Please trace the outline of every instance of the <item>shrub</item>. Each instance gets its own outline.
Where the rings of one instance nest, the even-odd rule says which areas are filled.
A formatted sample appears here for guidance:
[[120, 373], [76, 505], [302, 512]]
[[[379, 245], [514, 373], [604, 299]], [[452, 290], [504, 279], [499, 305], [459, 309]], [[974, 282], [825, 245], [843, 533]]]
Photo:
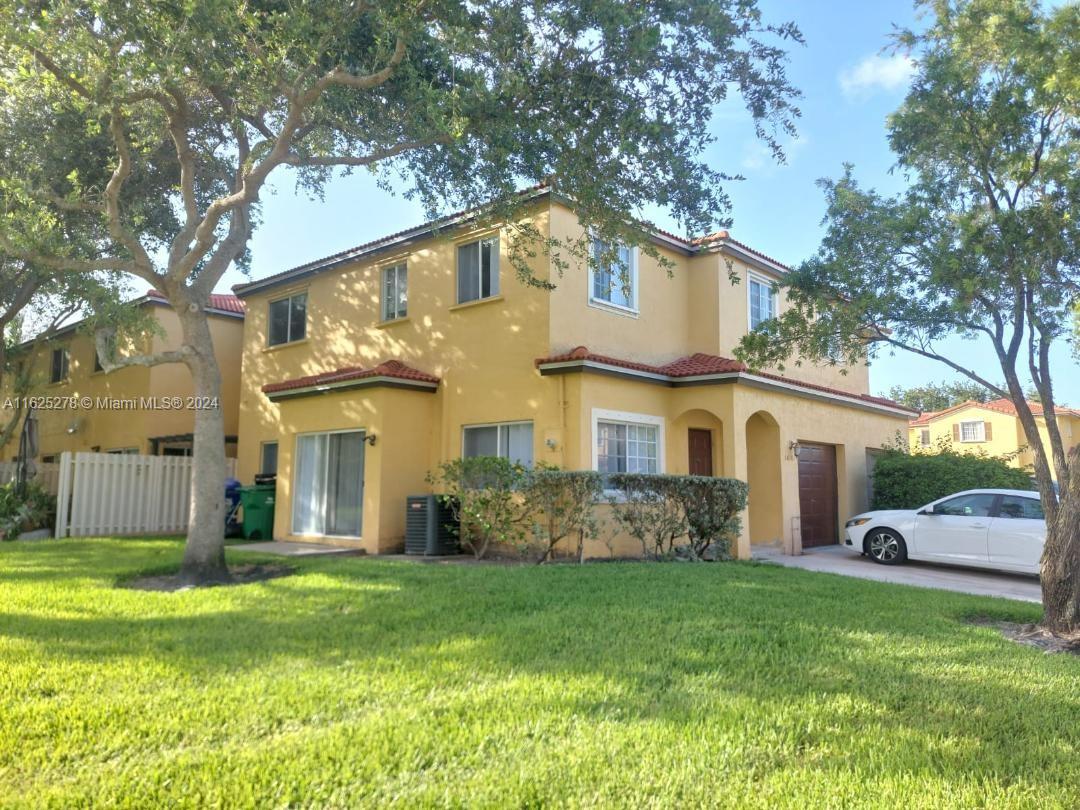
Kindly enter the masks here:
[[35, 482], [31, 481], [26, 486], [26, 490], [21, 496], [17, 493], [15, 484], [0, 485], [0, 540], [13, 540], [22, 532], [48, 527], [55, 510], [55, 498]]
[[732, 479], [692, 476], [620, 473], [611, 475], [610, 482], [616, 493], [609, 498], [616, 523], [641, 543], [644, 556], [660, 560], [672, 558], [680, 550], [693, 559], [701, 559], [710, 555], [716, 558], [730, 557], [731, 540], [739, 531], [738, 513], [746, 506], [748, 489], [746, 483]]
[[533, 509], [523, 494], [529, 479], [529, 471], [521, 465], [499, 457], [483, 456], [457, 459], [442, 463], [427, 479], [443, 503], [451, 510], [457, 524], [461, 543], [480, 560], [486, 555], [492, 543], [508, 544], [524, 551], [528, 544], [528, 527]]
[[595, 503], [601, 499], [603, 489], [602, 476], [594, 471], [566, 471], [542, 465], [529, 474], [525, 497], [537, 514], [538, 520], [535, 534], [541, 546], [541, 554], [537, 562], [542, 563], [551, 557], [555, 546], [565, 538], [576, 537], [576, 555], [579, 562], [584, 562], [584, 541], [587, 536], [596, 536], [600, 530], [595, 513]]
[[886, 449], [876, 462], [873, 473], [873, 495], [871, 509], [915, 508], [959, 491], [981, 488], [1034, 489], [1029, 472], [1009, 466], [1007, 458], [991, 457], [986, 455], [959, 453], [946, 447], [933, 454], [910, 454], [894, 449]]

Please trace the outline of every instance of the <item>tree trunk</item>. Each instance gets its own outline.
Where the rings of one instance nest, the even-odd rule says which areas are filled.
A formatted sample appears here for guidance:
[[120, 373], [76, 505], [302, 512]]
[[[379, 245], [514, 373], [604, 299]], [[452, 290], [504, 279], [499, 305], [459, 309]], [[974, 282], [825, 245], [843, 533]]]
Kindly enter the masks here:
[[199, 585], [227, 582], [231, 579], [225, 563], [224, 544], [224, 522], [225, 451], [224, 416], [221, 407], [221, 376], [215, 355], [208, 320], [204, 310], [200, 307], [194, 311], [179, 311], [185, 344], [193, 350], [187, 362], [193, 379], [196, 410], [194, 415], [193, 472], [189, 526], [180, 578], [186, 584]]
[[1080, 446], [1072, 451], [1069, 465], [1070, 475], [1061, 496], [1056, 516], [1047, 522], [1047, 534], [1041, 566], [1041, 580], [1044, 610], [1043, 626], [1058, 634], [1080, 634]]

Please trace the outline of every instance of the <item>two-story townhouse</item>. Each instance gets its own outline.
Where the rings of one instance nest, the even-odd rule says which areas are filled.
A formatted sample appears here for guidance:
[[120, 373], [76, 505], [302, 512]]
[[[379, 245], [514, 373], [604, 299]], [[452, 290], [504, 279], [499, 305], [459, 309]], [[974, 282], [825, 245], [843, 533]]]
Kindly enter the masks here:
[[[984, 403], [968, 401], [941, 411], [924, 413], [909, 423], [908, 438], [912, 452], [934, 452], [945, 443], [957, 452], [982, 453], [993, 456], [1006, 456], [1011, 465], [1021, 469], [1033, 469], [1034, 458], [1014, 405], [1009, 399], [997, 399]], [[1056, 410], [1057, 421], [1066, 453], [1080, 442], [1080, 411], [1061, 407]], [[1028, 402], [1029, 406], [1034, 414], [1044, 446], [1050, 448], [1050, 442], [1042, 407], [1038, 402]]]
[[[394, 551], [403, 545], [406, 495], [426, 492], [425, 474], [441, 461], [464, 455], [494, 454], [567, 468], [726, 475], [749, 481], [751, 495], [737, 551], [747, 557], [751, 543], [777, 543], [794, 554], [806, 546], [837, 542], [844, 518], [866, 507], [867, 457], [896, 435], [914, 414], [890, 401], [868, 395], [868, 369], [797, 366], [786, 374], [754, 373], [729, 357], [738, 340], [761, 320], [779, 314], [784, 304], [773, 287], [787, 268], [721, 233], [694, 242], [657, 232], [648, 237], [674, 266], [671, 273], [642, 251], [628, 250], [630, 289], [610, 282], [610, 274], [579, 267], [558, 275], [541, 251], [532, 261], [533, 274], [558, 285], [550, 292], [519, 283], [507, 258], [505, 231], [461, 215], [421, 226], [233, 289], [247, 303], [242, 380], [239, 476], [248, 481], [257, 472], [277, 472], [276, 537], [361, 546], [371, 552]], [[566, 201], [539, 189], [529, 216], [541, 234], [564, 238], [581, 233], [581, 225]]]
[[[40, 343], [23, 362], [30, 363], [30, 396], [50, 404], [37, 410], [40, 461], [53, 461], [64, 451], [85, 451], [163, 455], [190, 455], [194, 430], [193, 385], [189, 371], [181, 365], [131, 366], [105, 373], [100, 366], [93, 337], [80, 329], [81, 322], [65, 326], [47, 341]], [[210, 328], [223, 380], [220, 404], [225, 416], [227, 456], [236, 457], [237, 442], [244, 307], [236, 296], [214, 294], [208, 309]], [[130, 303], [149, 310], [159, 329], [131, 351], [152, 354], [177, 348], [181, 342], [181, 328], [177, 315], [159, 293], [152, 291]], [[13, 458], [19, 449], [17, 435], [1, 450], [3, 459]]]

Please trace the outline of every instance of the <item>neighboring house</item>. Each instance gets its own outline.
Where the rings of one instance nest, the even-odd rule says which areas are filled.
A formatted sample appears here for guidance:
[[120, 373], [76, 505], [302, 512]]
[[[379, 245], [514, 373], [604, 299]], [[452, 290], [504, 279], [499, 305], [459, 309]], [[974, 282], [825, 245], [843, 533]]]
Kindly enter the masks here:
[[[671, 275], [638, 249], [627, 252], [632, 283], [627, 291], [608, 274], [572, 267], [560, 278], [542, 252], [532, 260], [533, 273], [558, 285], [551, 293], [519, 283], [506, 254], [506, 230], [479, 227], [465, 214], [405, 231], [233, 289], [246, 303], [238, 477], [249, 482], [257, 472], [277, 472], [276, 537], [359, 546], [376, 553], [402, 548], [406, 495], [426, 492], [425, 475], [441, 461], [465, 455], [493, 454], [568, 468], [724, 475], [749, 481], [750, 504], [737, 551], [747, 557], [751, 541], [780, 543], [790, 553], [810, 545], [836, 543], [845, 518], [867, 507], [867, 459], [902, 428], [915, 412], [868, 394], [867, 368], [792, 367], [786, 375], [751, 372], [729, 357], [740, 339], [756, 323], [784, 309], [772, 286], [788, 269], [721, 232], [692, 242], [658, 231], [650, 239], [675, 266]], [[558, 196], [539, 189], [530, 217], [542, 234], [565, 238], [581, 231], [578, 219]], [[740, 283], [729, 282], [729, 262]]]
[[[186, 367], [175, 364], [124, 367], [107, 374], [100, 368], [93, 336], [79, 330], [78, 322], [60, 329], [55, 336], [37, 346], [34, 354], [22, 362], [31, 362], [31, 396], [51, 403], [38, 409], [40, 461], [55, 461], [63, 451], [90, 451], [160, 455], [191, 455], [195, 413], [187, 399], [193, 395], [193, 383]], [[231, 295], [212, 295], [208, 311], [211, 332], [223, 380], [221, 403], [225, 415], [226, 455], [236, 456], [244, 309], [242, 301]], [[162, 296], [153, 290], [130, 305], [150, 308], [162, 334], [149, 336], [139, 352], [154, 353], [179, 347], [180, 329], [178, 317]], [[1, 450], [3, 459], [13, 459], [18, 451], [18, 434]]]
[[[992, 456], [1008, 456], [1012, 465], [1024, 469], [1033, 469], [1033, 455], [1029, 447], [1014, 404], [1009, 399], [999, 399], [984, 403], [968, 401], [941, 411], [924, 413], [909, 423], [909, 443], [913, 452], [935, 452], [943, 442], [948, 442], [954, 450], [961, 452], [982, 452]], [[1080, 411], [1068, 408], [1057, 408], [1057, 420], [1066, 452], [1080, 441]], [[1050, 447], [1042, 406], [1034, 402], [1029, 402], [1045, 446]]]

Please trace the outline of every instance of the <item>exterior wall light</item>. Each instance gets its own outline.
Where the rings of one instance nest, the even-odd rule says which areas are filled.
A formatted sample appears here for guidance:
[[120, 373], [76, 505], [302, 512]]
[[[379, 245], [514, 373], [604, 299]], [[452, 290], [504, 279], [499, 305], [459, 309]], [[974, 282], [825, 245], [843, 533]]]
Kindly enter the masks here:
[[550, 450], [555, 450], [557, 446], [556, 440], [552, 438], [545, 439], [545, 446]]
[[797, 459], [799, 457], [801, 450], [801, 446], [797, 440], [792, 440], [789, 445], [789, 449], [794, 457]]
[[377, 439], [377, 434], [369, 434], [364, 436], [364, 440], [366, 443], [373, 447], [376, 445]]

